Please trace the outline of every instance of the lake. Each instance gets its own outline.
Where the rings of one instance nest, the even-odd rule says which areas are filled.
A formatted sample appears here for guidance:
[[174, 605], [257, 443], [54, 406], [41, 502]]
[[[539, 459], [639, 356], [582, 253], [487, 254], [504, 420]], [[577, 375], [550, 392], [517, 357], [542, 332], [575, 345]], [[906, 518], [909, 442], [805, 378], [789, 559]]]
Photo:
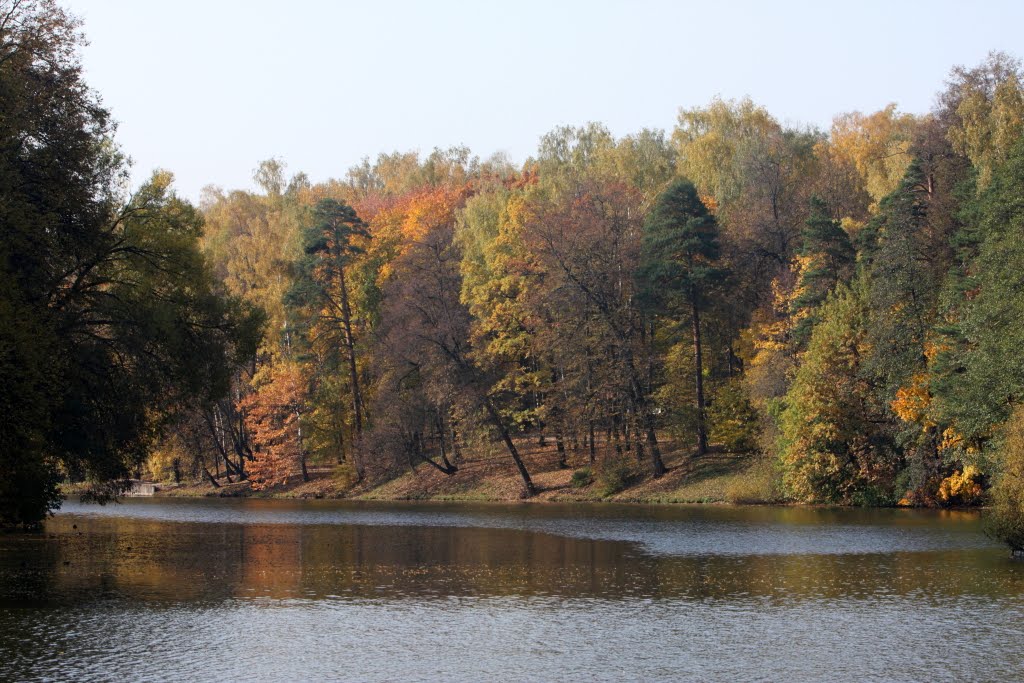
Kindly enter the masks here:
[[777, 680], [1020, 681], [1024, 664], [1024, 565], [984, 535], [979, 515], [970, 512], [769, 507], [373, 503], [236, 499], [154, 499], [98, 507], [70, 502], [38, 533], [0, 533], [0, 680], [127, 680], [580, 681]]

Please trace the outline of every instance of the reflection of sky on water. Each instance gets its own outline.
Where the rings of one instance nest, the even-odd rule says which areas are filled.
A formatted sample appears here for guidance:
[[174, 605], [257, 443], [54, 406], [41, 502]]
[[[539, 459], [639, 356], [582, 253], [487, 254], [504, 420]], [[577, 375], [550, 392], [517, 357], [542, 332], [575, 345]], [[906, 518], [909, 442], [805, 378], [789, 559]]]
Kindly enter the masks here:
[[463, 681], [892, 680], [896, 681], [1015, 680], [1024, 661], [1024, 565], [984, 538], [977, 515], [928, 511], [779, 508], [411, 504], [401, 505], [300, 501], [154, 499], [101, 508], [70, 503], [40, 534], [0, 534], [0, 680], [254, 680]]
[[[235, 602], [212, 609], [83, 609], [42, 615], [0, 649], [15, 652], [4, 666], [19, 678], [74, 680], [162, 680], [557, 681], [738, 681], [1006, 681], [1019, 679], [1024, 609], [1020, 602], [966, 600], [933, 606], [912, 601], [818, 602], [779, 606], [751, 601], [664, 601], [638, 602], [541, 598], [462, 598], [439, 601], [331, 601]], [[0, 628], [10, 619], [0, 614]]]
[[492, 528], [545, 533], [575, 538], [636, 543], [650, 554], [686, 555], [854, 554], [978, 549], [999, 547], [982, 533], [975, 515], [916, 510], [843, 510], [812, 508], [719, 508], [709, 507], [655, 508], [590, 505], [466, 505], [454, 510], [452, 505], [382, 505], [359, 503], [295, 503], [276, 505], [280, 501], [207, 501], [203, 503], [157, 500], [149, 501], [130, 500], [123, 504], [102, 507], [69, 502], [62, 509], [63, 514], [109, 515], [166, 521], [210, 523], [446, 527], [463, 528]]

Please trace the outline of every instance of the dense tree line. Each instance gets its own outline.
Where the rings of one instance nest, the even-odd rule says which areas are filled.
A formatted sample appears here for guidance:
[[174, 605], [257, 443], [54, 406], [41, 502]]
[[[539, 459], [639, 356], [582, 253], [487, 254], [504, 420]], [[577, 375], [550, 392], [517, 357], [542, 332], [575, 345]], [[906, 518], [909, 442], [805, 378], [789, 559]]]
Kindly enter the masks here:
[[[63, 478], [107, 483], [128, 477], [148, 455], [163, 425], [184, 407], [212, 400], [227, 392], [233, 359], [252, 354], [262, 317], [239, 299], [221, 297], [199, 248], [203, 219], [198, 209], [174, 196], [167, 173], [157, 173], [133, 194], [122, 190], [126, 163], [112, 142], [113, 123], [81, 78], [76, 49], [80, 42], [77, 23], [49, 0], [0, 3], [0, 270], [0, 415], [0, 523], [33, 523], [59, 503], [58, 482]], [[100, 496], [116, 492], [115, 486], [95, 491]]]
[[[530, 493], [534, 487], [515, 443], [527, 433], [553, 439], [563, 464], [569, 447], [600, 461], [604, 454], [630, 452], [655, 478], [666, 472], [665, 445], [698, 459], [710, 449], [750, 450], [776, 461], [787, 497], [798, 501], [861, 504], [953, 505], [979, 502], [1009, 459], [1004, 428], [1017, 402], [1014, 299], [1017, 294], [1013, 206], [1019, 201], [1015, 169], [1023, 115], [1019, 63], [995, 53], [976, 69], [956, 68], [934, 111], [922, 116], [903, 115], [893, 105], [873, 114], [841, 114], [829, 132], [785, 127], [751, 101], [720, 101], [681, 113], [671, 136], [651, 129], [618, 140], [599, 124], [553, 130], [521, 168], [499, 158], [480, 161], [463, 149], [383, 156], [352, 169], [345, 179], [312, 186], [301, 174], [286, 182], [280, 162], [265, 162], [257, 172], [262, 193], [212, 191], [205, 200], [208, 250], [235, 294], [265, 301], [266, 282], [284, 283], [257, 367], [294, 363], [305, 376], [306, 431], [295, 451], [346, 462], [354, 479], [383, 477], [420, 462], [454, 474], [463, 450], [487, 441], [503, 444]], [[346, 212], [349, 228], [335, 239], [334, 276], [314, 276], [321, 300], [300, 296], [332, 247], [311, 247], [309, 230], [323, 240], [322, 212]], [[290, 258], [253, 240], [293, 246]], [[259, 391], [259, 370], [243, 391]], [[245, 253], [247, 274], [232, 260]]]
[[468, 451], [499, 449], [520, 475], [525, 496], [536, 490], [521, 449], [525, 436], [551, 441], [563, 467], [570, 451], [592, 463], [627, 457], [658, 478], [671, 458], [698, 459], [715, 450], [744, 451], [775, 463], [787, 498], [806, 502], [933, 505], [976, 504], [991, 490], [1004, 537], [1021, 505], [1019, 411], [1024, 386], [1023, 255], [1024, 102], [1019, 61], [997, 52], [976, 68], [955, 68], [933, 111], [916, 117], [889, 106], [879, 112], [839, 114], [829, 131], [785, 126], [748, 98], [682, 110], [671, 133], [648, 129], [619, 139], [599, 124], [554, 129], [521, 167], [499, 156], [481, 161], [464, 148], [384, 155], [353, 168], [341, 179], [316, 184], [271, 159], [255, 170], [256, 191], [207, 189], [198, 209], [175, 197], [162, 173], [131, 197], [120, 194], [124, 164], [112, 144], [109, 117], [81, 82], [74, 51], [76, 25], [46, 1], [14, 13], [4, 28], [3, 123], [4, 299], [2, 372], [8, 386], [4, 457], [52, 506], [56, 477], [120, 477], [144, 460], [154, 476], [206, 478], [213, 486], [245, 478], [264, 488], [329, 464], [348, 482], [376, 482], [421, 464], [454, 475]]

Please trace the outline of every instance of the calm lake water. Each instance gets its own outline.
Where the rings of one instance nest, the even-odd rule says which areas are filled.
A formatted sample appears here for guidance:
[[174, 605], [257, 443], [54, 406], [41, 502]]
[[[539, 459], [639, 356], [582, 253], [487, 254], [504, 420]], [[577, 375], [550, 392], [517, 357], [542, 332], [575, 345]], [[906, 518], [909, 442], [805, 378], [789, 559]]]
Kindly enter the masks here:
[[1024, 565], [985, 537], [977, 514], [936, 511], [575, 505], [369, 504], [315, 501], [137, 499], [103, 507], [67, 503], [40, 534], [0, 534], [0, 680], [119, 680], [588, 681], [592, 680], [935, 681], [1010, 681], [1024, 678]]

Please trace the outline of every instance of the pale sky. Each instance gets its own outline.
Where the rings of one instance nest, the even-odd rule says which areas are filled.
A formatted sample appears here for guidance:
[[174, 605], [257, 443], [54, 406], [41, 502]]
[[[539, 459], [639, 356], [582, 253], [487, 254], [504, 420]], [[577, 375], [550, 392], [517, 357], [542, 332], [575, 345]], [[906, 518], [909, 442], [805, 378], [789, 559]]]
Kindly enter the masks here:
[[133, 159], [136, 183], [160, 166], [174, 172], [181, 194], [196, 201], [203, 186], [213, 183], [228, 189], [252, 187], [251, 172], [261, 159], [280, 157], [290, 172], [305, 171], [314, 182], [340, 176], [367, 155], [465, 144], [482, 157], [504, 150], [518, 165], [535, 151], [540, 136], [558, 125], [600, 121], [621, 136], [648, 126], [671, 130], [679, 108], [704, 105], [717, 95], [727, 98], [751, 97], [782, 121], [827, 127], [834, 114], [854, 110], [873, 111], [895, 101], [903, 112], [927, 112], [953, 64], [977, 65], [994, 48], [1024, 57], [1024, 2], [823, 2], [674, 2], [648, 1], [384, 2], [166, 0], [58, 0], [83, 19], [90, 44], [82, 54], [87, 78], [119, 123], [118, 142]]

